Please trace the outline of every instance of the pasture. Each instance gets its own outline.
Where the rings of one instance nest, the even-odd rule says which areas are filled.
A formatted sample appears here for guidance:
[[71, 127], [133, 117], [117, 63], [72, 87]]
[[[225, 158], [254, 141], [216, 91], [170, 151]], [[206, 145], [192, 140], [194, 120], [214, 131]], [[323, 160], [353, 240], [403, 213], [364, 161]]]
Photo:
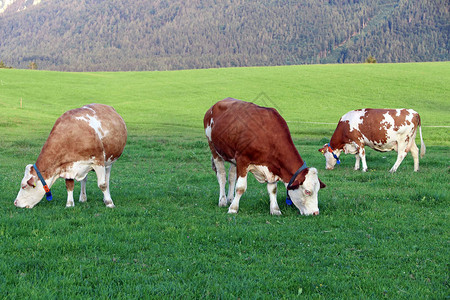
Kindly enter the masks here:
[[[450, 62], [441, 63], [332, 65], [216, 69], [161, 72], [68, 73], [22, 70], [0, 70], [0, 294], [2, 299], [36, 298], [115, 299], [147, 298], [292, 299], [297, 297], [306, 299], [391, 298], [397, 299], [446, 298], [450, 297], [448, 264], [449, 260], [450, 104]], [[278, 183], [278, 202], [283, 213], [282, 217], [269, 216], [269, 198], [265, 187], [249, 176], [248, 189], [241, 199], [239, 214], [229, 215], [226, 208], [217, 207], [219, 193], [202, 124], [204, 112], [217, 101], [228, 96], [276, 108], [287, 121], [299, 153], [306, 162], [319, 170], [319, 178], [328, 186], [319, 192], [320, 216], [301, 217], [296, 209], [285, 204], [285, 187]], [[128, 125], [128, 143], [122, 156], [112, 168], [111, 193], [116, 209], [105, 208], [93, 173], [88, 177], [87, 203], [76, 202], [74, 208], [65, 209], [66, 195], [64, 180], [59, 178], [52, 188], [54, 200], [49, 202], [44, 199], [32, 210], [15, 208], [13, 204], [26, 164], [34, 163], [55, 121], [64, 111], [94, 102], [113, 105]], [[354, 171], [354, 156], [341, 155], [342, 164], [332, 171], [325, 170], [325, 160], [317, 150], [330, 139], [340, 117], [349, 110], [365, 107], [380, 108], [413, 108], [421, 115], [427, 154], [420, 161], [420, 172], [414, 174], [412, 157], [409, 153], [394, 175], [388, 172], [396, 160], [396, 152], [380, 153], [367, 149], [368, 172]], [[76, 184], [74, 196], [77, 201], [80, 185]]]

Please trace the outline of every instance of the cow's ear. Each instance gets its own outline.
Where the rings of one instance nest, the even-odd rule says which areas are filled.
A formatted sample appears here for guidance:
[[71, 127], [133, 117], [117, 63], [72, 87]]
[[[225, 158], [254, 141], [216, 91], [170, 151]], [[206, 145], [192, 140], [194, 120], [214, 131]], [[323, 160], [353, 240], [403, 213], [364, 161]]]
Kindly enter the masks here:
[[295, 189], [299, 188], [300, 185], [304, 185], [303, 184], [306, 178], [306, 175], [308, 171], [308, 169], [307, 169], [305, 170], [304, 170], [298, 175], [296, 179], [291, 186], [291, 189]]
[[35, 186], [35, 181], [34, 177], [31, 173], [31, 172], [33, 168], [34, 170], [33, 165], [30, 164], [26, 166], [25, 171], [24, 178], [22, 179], [21, 186], [23, 190], [29, 186]]
[[27, 182], [28, 185], [34, 188], [36, 186], [35, 181], [35, 177], [32, 175], [31, 177]]
[[326, 186], [319, 178], [320, 189], [327, 187]]
[[298, 181], [294, 181], [294, 183], [287, 189], [290, 190], [294, 190], [299, 188], [300, 184], [299, 185]]
[[326, 147], [323, 147], [317, 150], [323, 154], [326, 152]]

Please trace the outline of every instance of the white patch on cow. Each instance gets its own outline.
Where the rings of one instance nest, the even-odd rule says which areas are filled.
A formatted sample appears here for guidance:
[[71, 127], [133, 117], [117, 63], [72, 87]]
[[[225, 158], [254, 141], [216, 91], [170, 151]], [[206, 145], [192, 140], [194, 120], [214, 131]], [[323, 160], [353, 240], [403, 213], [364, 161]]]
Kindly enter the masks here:
[[358, 148], [355, 142], [350, 142], [352, 143], [348, 143], [344, 145], [343, 150], [344, 148], [344, 153], [347, 154], [356, 154], [358, 152]]
[[91, 128], [93, 128], [99, 137], [101, 139], [102, 139], [107, 135], [109, 131], [105, 130], [103, 130], [100, 120], [98, 120], [95, 116], [87, 115], [86, 116], [80, 117], [76, 117], [77, 120], [81, 120], [87, 122]]
[[91, 110], [95, 115], [96, 113], [96, 111], [92, 108], [87, 105], [82, 107], [83, 109], [87, 109]]
[[239, 209], [239, 202], [241, 197], [246, 190], [247, 188], [247, 174], [243, 177], [238, 177], [236, 184], [236, 192], [231, 204], [230, 205], [228, 211], [228, 213], [233, 214], [237, 213]]
[[116, 160], [112, 154], [111, 156], [106, 159], [105, 162], [105, 166], [110, 165], [112, 165]]
[[210, 122], [205, 130], [205, 133], [209, 141], [212, 141], [211, 134], [212, 128], [211, 128], [214, 122], [212, 117], [210, 121]]
[[411, 109], [407, 109], [408, 113], [408, 114], [405, 119], [407, 121], [412, 122], [412, 120], [415, 114], [419, 114], [417, 112]]
[[340, 121], [344, 122], [347, 121], [348, 121], [350, 127], [350, 131], [357, 130], [359, 130], [359, 125], [363, 123], [363, 118], [362, 118], [365, 114], [366, 113], [365, 109], [361, 109], [363, 110], [353, 111], [351, 111], [342, 116]]
[[[385, 129], [389, 126], [386, 125], [392, 125], [389, 127], [393, 127], [395, 123], [394, 119], [393, 118], [389, 113], [385, 113], [383, 116], [384, 118], [382, 122], [381, 123], [382, 127], [381, 125], [380, 130]], [[398, 115], [398, 111], [397, 109], [397, 113]]]
[[61, 178], [70, 179], [74, 179], [78, 181], [80, 181], [84, 179], [87, 175], [89, 171], [93, 170], [94, 162], [96, 157], [92, 157], [88, 160], [86, 160], [76, 161], [63, 172], [60, 175]]
[[257, 180], [258, 182], [263, 183], [267, 182], [272, 183], [277, 182], [280, 178], [272, 173], [273, 172], [270, 172], [267, 166], [259, 165], [249, 165], [248, 169], [247, 167], [247, 172], [251, 172]]

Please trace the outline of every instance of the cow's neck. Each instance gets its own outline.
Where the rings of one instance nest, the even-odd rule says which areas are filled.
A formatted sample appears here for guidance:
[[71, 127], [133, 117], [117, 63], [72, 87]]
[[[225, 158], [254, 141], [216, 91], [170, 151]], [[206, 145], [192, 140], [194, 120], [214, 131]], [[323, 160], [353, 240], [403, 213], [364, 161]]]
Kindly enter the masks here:
[[334, 136], [336, 135], [333, 135], [329, 143], [330, 147], [334, 150], [342, 150], [344, 146], [344, 143], [338, 141], [340, 140]]
[[58, 162], [59, 158], [52, 154], [55, 153], [50, 149], [52, 148], [48, 140], [44, 145], [39, 156], [36, 161], [36, 165], [46, 182], [50, 187], [54, 183], [59, 176], [58, 170], [59, 170]]
[[292, 177], [297, 171], [297, 170], [303, 166], [304, 162], [294, 145], [292, 151], [288, 151], [290, 152], [285, 155], [281, 155], [283, 156], [279, 158], [281, 159], [282, 157], [282, 161], [280, 161], [280, 172], [279, 176], [285, 184], [289, 183]]

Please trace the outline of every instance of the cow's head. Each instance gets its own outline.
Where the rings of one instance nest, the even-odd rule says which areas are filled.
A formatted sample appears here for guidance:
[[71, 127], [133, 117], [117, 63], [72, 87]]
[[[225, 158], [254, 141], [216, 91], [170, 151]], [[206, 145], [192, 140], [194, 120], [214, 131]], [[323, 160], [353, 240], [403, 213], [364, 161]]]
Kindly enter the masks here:
[[332, 150], [328, 143], [323, 146], [325, 147], [320, 148], [318, 151], [322, 153], [324, 156], [326, 160], [326, 169], [328, 170], [333, 170], [335, 166], [337, 162], [338, 164], [340, 153], [341, 155], [341, 150], [337, 149]]
[[25, 173], [21, 183], [21, 187], [15, 201], [14, 200], [14, 205], [21, 208], [32, 208], [38, 203], [39, 203], [45, 194], [45, 191], [41, 182], [38, 178], [37, 174], [32, 164], [28, 164], [25, 169]]
[[327, 186], [322, 182], [318, 179], [318, 173], [316, 168], [308, 168], [300, 173], [297, 177], [293, 183], [288, 189], [288, 194], [290, 198], [293, 203], [299, 210], [302, 215], [319, 215], [318, 200], [318, 192], [320, 188], [324, 188]]

